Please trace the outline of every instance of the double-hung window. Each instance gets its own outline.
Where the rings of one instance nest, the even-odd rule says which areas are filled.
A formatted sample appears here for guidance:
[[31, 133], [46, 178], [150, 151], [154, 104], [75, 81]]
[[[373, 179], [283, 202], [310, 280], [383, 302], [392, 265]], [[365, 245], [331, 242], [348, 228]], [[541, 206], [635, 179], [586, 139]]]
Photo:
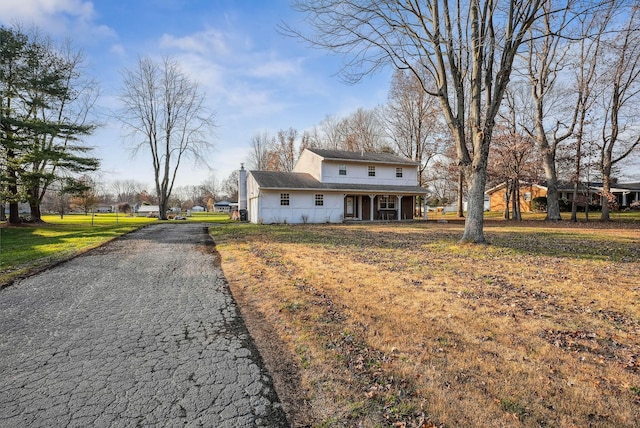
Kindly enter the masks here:
[[347, 168], [345, 164], [341, 164], [340, 166], [339, 164], [339, 175], [342, 175], [346, 176], [347, 174]]
[[395, 209], [396, 205], [396, 200], [395, 196], [386, 195], [382, 195], [378, 197], [379, 205], [379, 209]]
[[375, 177], [376, 173], [375, 168], [375, 166], [368, 166], [368, 176], [371, 177]]
[[403, 169], [401, 167], [397, 167], [399, 168], [396, 168], [396, 177], [398, 178], [402, 178], [403, 176]]
[[283, 206], [289, 206], [290, 204], [290, 194], [288, 193], [281, 193], [280, 198], [280, 205]]
[[323, 206], [324, 204], [323, 194], [316, 194], [315, 197], [315, 206]]

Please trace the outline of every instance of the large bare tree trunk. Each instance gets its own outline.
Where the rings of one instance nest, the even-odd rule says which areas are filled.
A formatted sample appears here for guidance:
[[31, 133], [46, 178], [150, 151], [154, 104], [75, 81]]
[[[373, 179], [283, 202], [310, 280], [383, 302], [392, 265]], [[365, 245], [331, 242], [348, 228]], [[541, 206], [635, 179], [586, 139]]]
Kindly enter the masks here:
[[484, 215], [484, 196], [486, 181], [486, 170], [478, 169], [472, 169], [470, 176], [471, 177], [468, 192], [468, 207], [463, 236], [460, 242], [467, 243], [487, 243], [483, 233]]
[[545, 220], [558, 221], [562, 220], [559, 207], [558, 184], [555, 161], [555, 155], [554, 151], [550, 150], [547, 143], [547, 148], [544, 152], [543, 157], [543, 166], [545, 173], [547, 192], [547, 212]]
[[506, 180], [505, 183], [505, 195], [504, 202], [505, 204], [503, 212], [503, 217], [506, 221], [510, 219], [510, 213], [509, 208], [511, 199], [511, 184], [510, 180]]
[[611, 164], [610, 162], [604, 166], [603, 171], [603, 177], [602, 196], [601, 198], [602, 204], [601, 221], [610, 221], [610, 198], [612, 197], [611, 190]]
[[463, 193], [464, 175], [464, 171], [462, 168], [459, 170], [458, 179], [458, 192], [457, 211], [457, 215], [459, 218], [463, 218], [464, 216], [463, 201]]

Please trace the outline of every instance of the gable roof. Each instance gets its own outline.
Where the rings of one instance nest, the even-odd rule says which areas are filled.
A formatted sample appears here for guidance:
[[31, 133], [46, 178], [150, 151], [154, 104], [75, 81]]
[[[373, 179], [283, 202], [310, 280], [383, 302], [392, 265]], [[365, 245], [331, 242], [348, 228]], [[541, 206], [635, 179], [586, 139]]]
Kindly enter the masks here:
[[361, 152], [357, 152], [337, 150], [332, 150], [312, 148], [307, 148], [307, 150], [327, 160], [356, 162], [377, 163], [392, 164], [417, 165], [419, 163], [393, 154], [387, 153]]
[[[547, 187], [543, 185], [538, 184], [525, 181], [523, 181], [518, 184], [520, 184], [520, 188], [527, 187], [534, 187], [542, 189], [547, 190]], [[490, 195], [506, 187], [506, 182], [503, 182], [485, 191], [485, 194]]]
[[312, 190], [337, 191], [344, 191], [371, 192], [378, 193], [382, 192], [415, 194], [417, 193], [424, 194], [428, 193], [427, 190], [419, 186], [388, 185], [372, 184], [334, 183], [323, 183], [317, 180], [308, 173], [290, 172], [260, 171], [250, 171], [251, 175], [262, 189], [279, 190]]

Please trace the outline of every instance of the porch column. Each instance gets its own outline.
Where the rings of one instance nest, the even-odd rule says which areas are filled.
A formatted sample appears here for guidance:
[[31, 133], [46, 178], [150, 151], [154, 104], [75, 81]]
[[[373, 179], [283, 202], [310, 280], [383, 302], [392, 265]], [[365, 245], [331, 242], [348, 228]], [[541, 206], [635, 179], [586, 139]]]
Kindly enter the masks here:
[[627, 206], [627, 192], [622, 192], [622, 206]]
[[374, 221], [374, 201], [375, 195], [369, 194], [370, 202], [370, 221]]
[[402, 205], [401, 203], [403, 195], [397, 195], [397, 205], [398, 203], [397, 210], [397, 220], [400, 221], [401, 219], [401, 213]]

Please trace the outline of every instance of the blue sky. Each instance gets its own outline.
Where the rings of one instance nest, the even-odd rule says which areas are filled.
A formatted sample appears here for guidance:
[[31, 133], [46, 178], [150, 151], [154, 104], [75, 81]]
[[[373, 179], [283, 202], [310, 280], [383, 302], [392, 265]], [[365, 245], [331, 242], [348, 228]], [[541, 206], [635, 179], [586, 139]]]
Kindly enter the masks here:
[[[210, 153], [209, 162], [218, 181], [224, 179], [247, 158], [251, 136], [264, 131], [274, 134], [277, 130], [292, 127], [301, 132], [316, 125], [328, 115], [346, 115], [361, 107], [370, 108], [385, 102], [389, 87], [390, 71], [375, 75], [356, 85], [346, 85], [336, 74], [340, 71], [341, 59], [324, 51], [310, 48], [297, 40], [277, 34], [276, 27], [282, 21], [295, 25], [303, 18], [290, 9], [289, 0], [51, 0], [1, 0], [0, 5], [0, 23], [6, 26], [16, 22], [26, 27], [33, 24], [57, 39], [70, 38], [77, 49], [82, 49], [87, 57], [88, 72], [99, 82], [102, 93], [98, 107], [104, 126], [86, 140], [103, 163], [102, 180], [134, 179], [151, 187], [153, 178], [148, 155], [143, 152], [132, 158], [124, 130], [107, 114], [117, 108], [121, 69], [133, 67], [139, 56], [171, 55], [194, 80], [198, 81], [207, 96], [209, 108], [214, 111], [218, 127], [212, 140], [216, 149]], [[211, 174], [205, 167], [185, 163], [179, 171], [178, 185], [199, 184]]]

